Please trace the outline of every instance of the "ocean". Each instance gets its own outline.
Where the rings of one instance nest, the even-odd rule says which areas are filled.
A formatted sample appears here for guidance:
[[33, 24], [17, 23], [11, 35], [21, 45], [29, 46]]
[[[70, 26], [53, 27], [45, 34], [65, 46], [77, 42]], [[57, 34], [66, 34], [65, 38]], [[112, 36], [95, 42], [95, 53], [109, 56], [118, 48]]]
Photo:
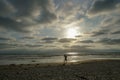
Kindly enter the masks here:
[[[6, 55], [2, 54], [1, 56], [0, 54], [0, 65], [4, 65], [17, 64], [33, 64], [48, 63], [64, 63], [64, 55], [46, 55], [32, 54], [21, 54], [23, 55], [12, 54]], [[68, 63], [78, 62], [88, 60], [104, 59], [120, 59], [120, 55], [103, 54], [81, 54], [74, 52], [70, 52], [72, 53], [66, 53], [67, 55]]]

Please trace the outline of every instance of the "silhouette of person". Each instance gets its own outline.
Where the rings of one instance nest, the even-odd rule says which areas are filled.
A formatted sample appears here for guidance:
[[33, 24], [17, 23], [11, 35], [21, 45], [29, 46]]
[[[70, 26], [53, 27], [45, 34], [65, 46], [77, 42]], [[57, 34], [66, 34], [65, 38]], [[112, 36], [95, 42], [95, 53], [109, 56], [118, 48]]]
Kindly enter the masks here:
[[67, 62], [67, 56], [68, 55], [64, 54], [64, 66]]

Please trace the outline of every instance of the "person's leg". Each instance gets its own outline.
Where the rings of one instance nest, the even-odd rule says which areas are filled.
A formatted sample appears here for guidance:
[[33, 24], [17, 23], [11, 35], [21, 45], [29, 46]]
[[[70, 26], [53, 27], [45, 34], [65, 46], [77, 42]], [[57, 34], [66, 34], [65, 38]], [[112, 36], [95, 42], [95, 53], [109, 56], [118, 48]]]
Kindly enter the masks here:
[[67, 62], [65, 58], [63, 66], [64, 64], [65, 66]]

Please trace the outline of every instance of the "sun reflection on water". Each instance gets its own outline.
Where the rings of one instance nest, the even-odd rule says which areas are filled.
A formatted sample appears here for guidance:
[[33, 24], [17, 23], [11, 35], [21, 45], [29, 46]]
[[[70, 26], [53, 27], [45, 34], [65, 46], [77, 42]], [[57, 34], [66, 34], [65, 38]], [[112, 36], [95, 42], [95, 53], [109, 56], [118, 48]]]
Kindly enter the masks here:
[[77, 55], [79, 53], [75, 52], [70, 52], [66, 54], [70, 55]]
[[70, 56], [69, 58], [69, 62], [77, 62], [78, 60], [77, 61], [78, 56]]
[[67, 52], [69, 62], [78, 62], [78, 58], [80, 58], [76, 55], [79, 53], [75, 52], [69, 52], [68, 54]]

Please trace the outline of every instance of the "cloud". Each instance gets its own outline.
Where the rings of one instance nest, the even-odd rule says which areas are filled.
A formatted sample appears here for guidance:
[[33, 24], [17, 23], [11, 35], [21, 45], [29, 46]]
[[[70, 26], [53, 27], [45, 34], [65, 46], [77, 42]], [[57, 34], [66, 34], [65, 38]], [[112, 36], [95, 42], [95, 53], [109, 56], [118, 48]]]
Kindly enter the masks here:
[[20, 22], [18, 22], [12, 19], [3, 17], [0, 17], [0, 27], [7, 28], [5, 29], [13, 30], [21, 32], [27, 32], [29, 31], [25, 29], [26, 27], [25, 26], [27, 25]]
[[[101, 25], [101, 30], [105, 30], [107, 31], [102, 31], [103, 35], [105, 33], [103, 32], [108, 33], [112, 35], [115, 35], [120, 33], [119, 30], [120, 32], [120, 20], [119, 16], [110, 16], [106, 18], [102, 21], [100, 27]], [[100, 32], [101, 32], [101, 31], [100, 30]]]
[[120, 34], [120, 31], [115, 31], [110, 34]]
[[82, 40], [84, 41], [79, 41], [79, 43], [94, 43], [94, 41], [90, 40]]
[[[116, 10], [118, 10], [119, 4], [119, 0], [93, 0], [96, 1], [92, 4], [92, 0], [0, 0], [0, 34], [2, 35], [0, 38], [0, 49], [4, 52], [13, 53], [11, 52], [18, 53], [45, 53], [49, 54], [56, 53], [63, 53], [73, 51], [79, 52], [82, 51], [90, 51], [90, 49], [99, 49], [104, 48], [106, 49], [111, 47], [112, 48], [117, 48], [119, 41], [120, 40], [115, 38], [119, 38], [120, 28], [119, 24], [120, 25], [119, 13], [116, 13]], [[65, 38], [65, 35], [68, 28], [76, 28], [74, 27], [79, 27], [79, 29], [77, 29], [78, 33], [83, 34], [81, 35], [76, 35], [75, 38]], [[107, 13], [112, 13], [111, 18], [110, 15], [99, 16], [92, 18], [88, 18], [86, 14], [87, 9], [88, 10], [88, 15], [92, 16]], [[106, 36], [110, 38], [111, 39], [102, 39]], [[92, 7], [91, 8], [88, 6], [92, 6]], [[110, 47], [106, 47], [106, 45], [108, 46]], [[98, 41], [96, 40], [101, 39]], [[97, 29], [99, 30], [94, 30]]]
[[41, 40], [57, 40], [57, 38], [47, 37], [48, 38], [44, 38]]
[[120, 45], [120, 39], [114, 39], [104, 38], [96, 42], [109, 45]]
[[19, 38], [21, 39], [34, 39], [36, 37], [32, 36], [25, 36], [23, 37]]
[[14, 40], [10, 38], [0, 37], [0, 40]]
[[[44, 49], [34, 48], [30, 47], [32, 48], [21, 48], [11, 49], [7, 50], [9, 49], [5, 50], [0, 50], [0, 54], [12, 54], [10, 53], [15, 54], [21, 55], [24, 54], [40, 54], [42, 56], [48, 56], [51, 55], [49, 56], [54, 55], [62, 55], [67, 52], [69, 51], [62, 49], [58, 48], [60, 49], [46, 49], [42, 48]], [[62, 54], [59, 54], [60, 53]]]
[[106, 18], [102, 21], [101, 25], [102, 23], [103, 27], [109, 27], [114, 26], [115, 27], [120, 25], [120, 20], [119, 16], [111, 16]]
[[11, 48], [15, 48], [19, 45], [15, 44], [14, 44], [3, 42], [5, 43], [0, 43], [0, 49], [4, 49]]
[[92, 47], [88, 45], [73, 45], [70, 47], [70, 51], [77, 52], [86, 52], [90, 50], [89, 47]]
[[27, 47], [31, 47], [34, 48], [34, 47], [38, 48], [44, 46], [40, 44], [26, 44], [23, 46]]
[[82, 37], [84, 36], [80, 35], [76, 35], [75, 37], [77, 38]]
[[0, 0], [0, 9], [1, 13], [0, 11], [0, 16], [4, 16], [4, 17], [9, 15], [15, 12], [15, 10], [13, 6], [10, 4], [6, 2], [8, 1], [4, 0]]
[[2, 50], [3, 49], [4, 50], [9, 49], [7, 50], [12, 49], [16, 49], [21, 48], [19, 49], [24, 48], [40, 48], [44, 45], [40, 44], [32, 44], [22, 43], [24, 44], [20, 43], [16, 42], [18, 43], [5, 42], [1, 42], [3, 43], [0, 43], [0, 49]]
[[76, 41], [76, 39], [70, 38], [62, 38], [58, 40], [58, 42], [63, 43], [67, 43], [71, 42]]
[[45, 11], [42, 13], [41, 14], [38, 19], [36, 19], [37, 22], [42, 23], [51, 23], [53, 19], [54, 20], [58, 17], [54, 16], [56, 15], [47, 11]]
[[56, 17], [56, 16], [53, 12], [53, 5], [51, 0], [9, 0], [12, 5], [17, 9], [16, 16], [19, 17], [34, 17], [34, 20], [35, 18], [37, 22], [44, 23], [48, 23], [57, 18]]
[[[63, 0], [59, 0], [55, 1], [57, 5], [56, 8], [56, 14], [58, 17], [58, 22], [61, 24], [59, 25], [64, 24], [66, 25], [62, 26], [63, 27], [72, 23], [75, 23], [79, 25], [80, 22], [82, 22], [84, 17], [85, 17], [84, 12], [85, 14], [84, 10], [85, 11], [87, 5], [85, 4], [90, 1], [88, 0], [86, 0], [86, 2], [79, 0], [80, 1], [76, 0], [78, 1], [71, 0], [61, 1]], [[85, 6], [83, 6], [84, 3]]]
[[52, 43], [58, 40], [58, 38], [48, 37], [46, 38], [40, 39], [46, 43]]
[[54, 12], [54, 6], [52, 2], [52, 0], [1, 0], [0, 3], [0, 11], [1, 9], [0, 16], [0, 27], [4, 28], [8, 30], [12, 30], [20, 32], [26, 32], [26, 33], [31, 31], [31, 29], [35, 29], [32, 27], [35, 26], [43, 24], [47, 24], [52, 22], [57, 18]]
[[88, 14], [90, 15], [94, 15], [103, 13], [107, 13], [113, 11], [117, 9], [119, 10], [119, 7], [116, 5], [120, 4], [120, 0], [95, 0], [95, 1], [91, 8], [90, 9], [89, 11], [88, 9]]
[[91, 36], [93, 37], [98, 36], [104, 35], [108, 33], [109, 30], [105, 29], [101, 29], [97, 31], [93, 31]]
[[86, 49], [86, 48], [91, 46], [86, 45], [81, 46], [79, 45], [74, 45], [72, 46], [71, 47], [71, 48], [80, 49]]
[[6, 35], [4, 36], [5, 35], [0, 35], [0, 40], [3, 41], [16, 41], [16, 39], [12, 37]]

